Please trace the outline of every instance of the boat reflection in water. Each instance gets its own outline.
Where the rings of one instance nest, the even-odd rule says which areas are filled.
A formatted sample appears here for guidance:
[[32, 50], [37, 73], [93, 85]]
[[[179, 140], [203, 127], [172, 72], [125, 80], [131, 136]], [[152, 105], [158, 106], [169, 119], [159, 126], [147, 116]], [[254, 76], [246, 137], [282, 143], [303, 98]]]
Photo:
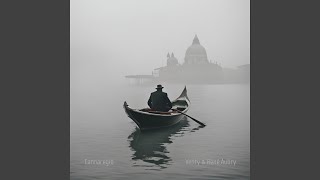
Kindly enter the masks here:
[[184, 117], [179, 123], [170, 127], [165, 128], [146, 131], [142, 132], [137, 128], [135, 130], [132, 134], [129, 135], [128, 140], [130, 144], [129, 147], [133, 152], [132, 159], [134, 162], [133, 166], [140, 167], [145, 167], [152, 170], [160, 170], [168, 167], [172, 160], [169, 156], [169, 152], [166, 147], [172, 143], [172, 137], [179, 137], [183, 135], [188, 132], [193, 132], [201, 128], [201, 127], [190, 129], [189, 127], [190, 125], [188, 120]]

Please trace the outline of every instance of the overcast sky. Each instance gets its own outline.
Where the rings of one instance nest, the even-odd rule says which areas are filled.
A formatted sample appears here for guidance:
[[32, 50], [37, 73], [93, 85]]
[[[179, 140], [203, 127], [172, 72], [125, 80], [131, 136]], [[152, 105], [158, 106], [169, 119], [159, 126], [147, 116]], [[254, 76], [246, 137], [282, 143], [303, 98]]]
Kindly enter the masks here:
[[205, 47], [209, 60], [221, 63], [223, 67], [235, 67], [239, 65], [250, 63], [250, 0], [71, 0], [71, 77], [78, 77], [82, 75], [92, 75], [98, 77], [122, 77], [128, 74], [151, 74], [153, 69], [165, 65], [167, 52], [173, 52], [179, 61], [179, 63], [183, 63], [186, 49], [190, 46], [195, 35], [199, 37], [200, 43]]

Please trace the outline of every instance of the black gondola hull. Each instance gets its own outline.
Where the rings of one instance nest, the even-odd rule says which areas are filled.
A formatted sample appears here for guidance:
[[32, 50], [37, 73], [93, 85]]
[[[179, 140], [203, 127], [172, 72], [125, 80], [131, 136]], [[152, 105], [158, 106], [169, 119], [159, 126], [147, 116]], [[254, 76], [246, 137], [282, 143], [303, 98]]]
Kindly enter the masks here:
[[[159, 114], [146, 112], [139, 110], [130, 108], [127, 104], [128, 103], [124, 102], [124, 107], [125, 111], [129, 118], [131, 118], [137, 125], [140, 129], [141, 130], [146, 130], [150, 129], [161, 128], [171, 126], [177, 124], [182, 119], [186, 116], [177, 112], [169, 114]], [[183, 109], [182, 112], [185, 113], [188, 111], [190, 102], [187, 96], [187, 92], [186, 87], [181, 94], [176, 100], [172, 101], [173, 108]]]

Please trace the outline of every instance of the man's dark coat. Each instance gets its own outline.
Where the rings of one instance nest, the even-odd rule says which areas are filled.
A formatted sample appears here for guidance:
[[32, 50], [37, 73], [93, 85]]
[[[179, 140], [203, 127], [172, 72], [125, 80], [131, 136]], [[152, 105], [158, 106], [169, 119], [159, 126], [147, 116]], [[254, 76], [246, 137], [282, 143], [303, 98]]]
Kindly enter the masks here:
[[148, 101], [148, 104], [151, 109], [155, 111], [162, 111], [166, 112], [170, 110], [172, 107], [171, 101], [169, 99], [167, 95], [167, 93], [160, 91], [162, 90], [158, 90], [152, 93], [151, 93], [150, 97]]

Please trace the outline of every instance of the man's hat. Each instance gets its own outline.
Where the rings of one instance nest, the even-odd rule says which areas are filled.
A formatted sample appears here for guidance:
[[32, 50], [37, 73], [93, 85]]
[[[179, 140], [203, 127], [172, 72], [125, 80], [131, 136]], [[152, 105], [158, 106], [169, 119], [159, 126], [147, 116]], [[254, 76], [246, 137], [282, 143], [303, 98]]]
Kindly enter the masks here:
[[157, 85], [156, 89], [162, 89], [163, 88], [161, 84]]

